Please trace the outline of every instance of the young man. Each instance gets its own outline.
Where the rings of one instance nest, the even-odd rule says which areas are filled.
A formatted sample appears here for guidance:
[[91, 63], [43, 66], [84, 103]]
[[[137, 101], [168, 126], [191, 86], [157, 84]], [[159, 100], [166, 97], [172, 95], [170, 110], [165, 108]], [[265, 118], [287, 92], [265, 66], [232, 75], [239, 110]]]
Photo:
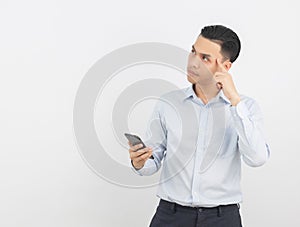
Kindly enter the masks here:
[[[242, 202], [242, 195], [240, 187], [241, 159], [249, 166], [255, 167], [263, 165], [270, 156], [270, 151], [264, 137], [262, 114], [256, 100], [238, 93], [229, 70], [239, 54], [241, 45], [237, 34], [230, 29], [220, 25], [204, 27], [193, 46], [188, 59], [187, 72], [187, 80], [193, 84], [186, 88], [170, 92], [162, 96], [165, 101], [156, 105], [150, 120], [150, 126], [147, 132], [152, 138], [146, 143], [147, 147], [137, 151], [139, 145], [133, 146], [129, 143], [130, 147], [129, 151], [133, 171], [142, 176], [152, 175], [160, 169], [163, 159], [163, 164], [160, 181], [157, 192], [160, 202], [150, 224], [151, 227], [194, 227], [198, 226], [215, 227], [237, 227], [242, 225], [238, 204]], [[152, 154], [155, 159], [148, 159]], [[179, 112], [181, 119], [176, 118]]]

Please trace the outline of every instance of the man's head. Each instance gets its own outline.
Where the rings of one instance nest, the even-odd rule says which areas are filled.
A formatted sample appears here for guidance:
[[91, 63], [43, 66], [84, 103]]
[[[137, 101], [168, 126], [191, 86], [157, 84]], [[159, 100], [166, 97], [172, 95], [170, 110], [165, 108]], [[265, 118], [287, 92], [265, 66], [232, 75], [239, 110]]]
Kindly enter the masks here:
[[213, 42], [220, 44], [221, 48], [221, 50], [220, 51], [225, 60], [227, 59], [232, 63], [236, 60], [239, 55], [241, 47], [241, 44], [239, 38], [235, 32], [228, 28], [224, 26], [220, 25], [214, 25], [212, 26], [207, 26], [202, 29], [200, 35], [198, 36], [201, 36]]
[[202, 79], [204, 83], [208, 83], [208, 81], [216, 71], [218, 71], [217, 59], [219, 58], [227, 71], [229, 70], [232, 64], [237, 58], [240, 52], [241, 46], [239, 38], [235, 32], [228, 28], [224, 26], [220, 25], [213, 25], [202, 28], [201, 32], [198, 37], [192, 48], [191, 52], [189, 56], [187, 69], [188, 71], [188, 80], [193, 83], [197, 81], [201, 82]]

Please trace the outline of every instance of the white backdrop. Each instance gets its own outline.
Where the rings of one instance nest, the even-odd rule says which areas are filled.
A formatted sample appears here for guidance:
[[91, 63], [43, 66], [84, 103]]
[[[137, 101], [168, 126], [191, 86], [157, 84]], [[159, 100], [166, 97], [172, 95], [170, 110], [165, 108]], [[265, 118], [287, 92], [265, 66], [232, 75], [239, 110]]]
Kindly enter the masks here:
[[[111, 184], [96, 175], [82, 159], [77, 149], [72, 126], [72, 114], [75, 95], [82, 78], [92, 65], [106, 54], [118, 48], [131, 44], [142, 42], [164, 42], [189, 50], [203, 26], [210, 24], [222, 24], [231, 28], [237, 32], [242, 42], [241, 55], [231, 70], [239, 92], [256, 99], [264, 112], [265, 120], [265, 129], [271, 150], [271, 158], [264, 167], [254, 168], [243, 165], [243, 173], [242, 186], [244, 198], [241, 208], [244, 227], [263, 227], [300, 226], [299, 211], [300, 196], [299, 159], [299, 106], [300, 98], [298, 87], [300, 72], [299, 63], [299, 8], [296, 0], [292, 1], [194, 1], [140, 1], [61, 1], [16, 1], [0, 0], [0, 7], [0, 73], [1, 77], [0, 90], [1, 104], [0, 133], [1, 137], [0, 170], [0, 226], [12, 227], [30, 227], [47, 226], [65, 227], [128, 226], [137, 227], [148, 226], [157, 206], [156, 187], [141, 189], [130, 189]], [[184, 79], [170, 77], [170, 80], [182, 87], [189, 85]], [[107, 147], [115, 143], [112, 137], [102, 138], [108, 142]], [[121, 160], [128, 158], [127, 149], [122, 149], [123, 155]], [[133, 111], [138, 116], [140, 109]], [[146, 120], [146, 114], [140, 121]]]

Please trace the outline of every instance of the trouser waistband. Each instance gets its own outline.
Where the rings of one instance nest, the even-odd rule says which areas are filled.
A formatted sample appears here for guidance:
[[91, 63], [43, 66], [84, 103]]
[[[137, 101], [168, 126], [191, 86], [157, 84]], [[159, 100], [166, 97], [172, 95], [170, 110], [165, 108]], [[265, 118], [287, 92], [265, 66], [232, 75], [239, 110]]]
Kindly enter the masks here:
[[167, 207], [174, 211], [179, 210], [191, 211], [193, 212], [198, 211], [202, 212], [203, 211], [208, 211], [217, 212], [219, 217], [221, 215], [222, 211], [225, 211], [240, 208], [239, 204], [238, 203], [236, 204], [220, 205], [215, 207], [196, 207], [184, 206], [177, 203], [168, 201], [163, 199], [160, 199], [159, 206]]

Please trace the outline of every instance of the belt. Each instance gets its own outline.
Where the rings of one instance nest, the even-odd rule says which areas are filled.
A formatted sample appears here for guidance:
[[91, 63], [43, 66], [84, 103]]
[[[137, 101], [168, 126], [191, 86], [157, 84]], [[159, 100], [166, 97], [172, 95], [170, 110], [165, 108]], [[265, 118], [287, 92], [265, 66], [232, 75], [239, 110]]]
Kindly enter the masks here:
[[218, 216], [220, 216], [222, 211], [225, 211], [235, 209], [239, 209], [240, 207], [238, 203], [237, 204], [233, 204], [221, 205], [213, 207], [196, 207], [184, 206], [180, 204], [173, 202], [168, 201], [163, 199], [160, 199], [159, 206], [166, 207], [167, 207], [174, 211], [179, 210], [179, 211], [182, 210], [196, 212], [208, 211], [217, 212], [218, 214]]

